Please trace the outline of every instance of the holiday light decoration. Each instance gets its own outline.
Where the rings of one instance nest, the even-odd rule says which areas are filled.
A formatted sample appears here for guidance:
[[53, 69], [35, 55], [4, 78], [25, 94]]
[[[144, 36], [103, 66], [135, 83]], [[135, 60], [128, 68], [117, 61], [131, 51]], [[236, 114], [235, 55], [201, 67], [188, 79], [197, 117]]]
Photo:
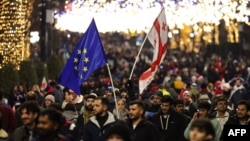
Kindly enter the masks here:
[[240, 37], [238, 29], [240, 23], [245, 23], [249, 24], [250, 14], [250, 0], [66, 0], [65, 5], [65, 11], [58, 11], [55, 17], [57, 22], [56, 22], [55, 27], [60, 30], [66, 30], [74, 32], [84, 32], [92, 18], [95, 18], [99, 32], [111, 32], [115, 31], [129, 33], [139, 33], [143, 31], [147, 33], [152, 25], [153, 21], [163, 6], [165, 7], [166, 17], [169, 29], [169, 35], [171, 48], [175, 48], [177, 47], [183, 50], [195, 51], [195, 52], [199, 51], [199, 48], [208, 44], [220, 44], [219, 37], [221, 20], [225, 21], [225, 28], [229, 34], [225, 36], [226, 40], [231, 43], [238, 43]]
[[65, 12], [59, 12], [56, 16], [57, 21], [56, 28], [63, 30], [68, 30], [76, 32], [84, 32], [90, 21], [94, 17], [97, 22], [98, 27], [100, 32], [115, 31], [122, 31], [127, 32], [129, 28], [131, 30], [144, 31], [148, 31], [150, 26], [151, 26], [152, 22], [159, 12], [162, 6], [164, 6], [166, 10], [166, 14], [168, 23], [170, 29], [178, 28], [179, 29], [183, 29], [185, 25], [189, 26], [193, 26], [197, 23], [212, 23], [218, 25], [221, 19], [224, 19], [226, 21], [226, 25], [229, 26], [230, 20], [234, 19], [238, 22], [248, 22], [248, 16], [250, 16], [250, 4], [249, 0], [66, 0], [65, 5]]
[[0, 62], [0, 67], [1, 67], [5, 64], [10, 62], [17, 66], [18, 69], [20, 62], [29, 56], [29, 44], [30, 46], [29, 37], [29, 28], [31, 23], [30, 18], [31, 13], [33, 8], [32, 7], [34, 0], [1, 0], [0, 3], [0, 10], [1, 8], [0, 15], [0, 54], [2, 57], [2, 62]]

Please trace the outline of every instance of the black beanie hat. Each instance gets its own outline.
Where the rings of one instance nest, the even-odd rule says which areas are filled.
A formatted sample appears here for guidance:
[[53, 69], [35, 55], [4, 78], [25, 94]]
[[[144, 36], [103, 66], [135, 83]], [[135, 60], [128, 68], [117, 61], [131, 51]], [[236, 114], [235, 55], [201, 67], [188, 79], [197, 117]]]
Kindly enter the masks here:
[[151, 97], [150, 97], [152, 100], [153, 96], [157, 96], [161, 98], [163, 97], [163, 93], [159, 90], [158, 90], [154, 92], [153, 93]]
[[91, 94], [87, 95], [85, 99], [86, 99], [86, 100], [90, 98], [95, 99], [97, 98], [97, 94], [93, 93], [89, 93]]
[[131, 135], [130, 130], [126, 124], [127, 123], [122, 122], [118, 122], [116, 123], [112, 126], [110, 128], [107, 133], [106, 140], [112, 135], [117, 135], [121, 137], [124, 141], [132, 141], [130, 137], [131, 137]]

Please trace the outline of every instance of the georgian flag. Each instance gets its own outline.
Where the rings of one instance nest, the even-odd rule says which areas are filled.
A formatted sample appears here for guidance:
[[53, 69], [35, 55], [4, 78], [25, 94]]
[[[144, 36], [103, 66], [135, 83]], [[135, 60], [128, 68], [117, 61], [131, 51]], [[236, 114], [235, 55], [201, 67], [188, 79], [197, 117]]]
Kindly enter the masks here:
[[47, 82], [45, 76], [44, 76], [42, 80], [42, 82], [40, 86], [40, 88], [43, 92], [47, 87]]
[[139, 93], [141, 94], [146, 87], [150, 84], [153, 79], [156, 72], [159, 66], [164, 58], [165, 57], [167, 48], [168, 32], [166, 20], [165, 9], [163, 8], [160, 13], [158, 17], [156, 18], [152, 27], [148, 34], [148, 39], [153, 46], [154, 48], [154, 53], [152, 63], [150, 68], [143, 73], [141, 75], [139, 79]]

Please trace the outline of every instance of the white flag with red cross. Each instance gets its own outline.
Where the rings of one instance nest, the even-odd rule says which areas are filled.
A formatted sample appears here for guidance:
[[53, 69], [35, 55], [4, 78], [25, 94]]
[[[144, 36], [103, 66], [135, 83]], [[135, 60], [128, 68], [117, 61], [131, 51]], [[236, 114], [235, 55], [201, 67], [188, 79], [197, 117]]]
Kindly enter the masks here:
[[46, 89], [48, 84], [46, 80], [45, 75], [42, 80], [42, 82], [40, 86], [40, 89], [43, 91]]
[[167, 48], [168, 32], [168, 28], [166, 20], [165, 9], [163, 8], [160, 13], [158, 17], [156, 18], [152, 27], [148, 34], [148, 39], [153, 46], [154, 48], [154, 53], [152, 63], [151, 62], [151, 67], [143, 73], [141, 75], [139, 79], [139, 93], [141, 94], [146, 87], [151, 83], [158, 68], [164, 58], [166, 54]]

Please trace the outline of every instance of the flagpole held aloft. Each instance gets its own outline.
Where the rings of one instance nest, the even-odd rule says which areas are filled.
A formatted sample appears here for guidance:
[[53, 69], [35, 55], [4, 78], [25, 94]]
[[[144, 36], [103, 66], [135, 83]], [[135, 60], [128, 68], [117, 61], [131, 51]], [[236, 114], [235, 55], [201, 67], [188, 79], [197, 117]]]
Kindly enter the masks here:
[[120, 114], [118, 110], [117, 100], [115, 91], [115, 87], [114, 86], [112, 77], [110, 69], [108, 63], [106, 64], [107, 68], [110, 78], [112, 89], [114, 97], [116, 110], [117, 114], [117, 118], [119, 119], [120, 118]]
[[[148, 38], [148, 35], [150, 34], [146, 34], [146, 37], [144, 39], [142, 44], [141, 45], [137, 55], [134, 63], [130, 74], [129, 80], [131, 80], [135, 67], [136, 64], [139, 59], [139, 56], [145, 43]], [[159, 16], [162, 12], [162, 11], [166, 9], [163, 7], [157, 17], [159, 17]], [[152, 25], [148, 33], [150, 33], [150, 32], [153, 28], [153, 27]]]
[[[144, 39], [143, 43], [141, 45], [137, 55], [135, 61], [133, 65], [129, 79], [130, 80], [131, 80], [133, 73], [133, 72], [135, 68], [135, 66], [138, 60], [139, 60], [139, 56], [144, 45], [148, 37], [148, 33]], [[151, 28], [152, 28], [152, 27], [151, 26]]]

